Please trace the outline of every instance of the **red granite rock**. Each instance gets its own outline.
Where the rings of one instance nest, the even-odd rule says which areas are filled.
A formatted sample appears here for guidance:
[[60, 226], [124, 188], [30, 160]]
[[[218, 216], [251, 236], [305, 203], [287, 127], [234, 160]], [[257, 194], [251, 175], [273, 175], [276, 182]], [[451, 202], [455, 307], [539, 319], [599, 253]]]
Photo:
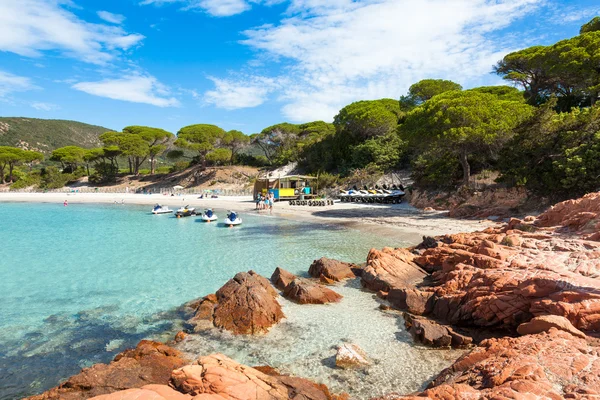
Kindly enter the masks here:
[[380, 291], [389, 292], [389, 289], [403, 287], [416, 283], [423, 279], [428, 274], [413, 262], [414, 256], [411, 252], [406, 249], [400, 249], [384, 248], [383, 250], [371, 249], [367, 258], [367, 262], [362, 274], [361, 281], [364, 287], [374, 291]]
[[355, 273], [351, 270], [357, 266], [353, 264], [323, 257], [313, 262], [309, 269], [309, 274], [315, 278], [324, 278], [323, 282], [332, 281], [339, 282], [351, 278], [355, 278]]
[[382, 397], [381, 399], [508, 399], [592, 399], [600, 396], [600, 349], [584, 340], [563, 331], [552, 328], [549, 332], [515, 338], [488, 339], [482, 342], [479, 347], [457, 360], [452, 366], [441, 373], [424, 392], [407, 396], [391, 395]]
[[215, 327], [228, 330], [236, 334], [262, 334], [268, 332], [269, 328], [279, 322], [284, 316], [280, 305], [277, 300], [278, 295], [276, 290], [271, 285], [268, 280], [253, 271], [237, 274], [214, 294], [187, 304], [186, 308], [192, 310], [192, 316], [188, 321], [196, 331], [208, 328]]
[[117, 355], [110, 364], [96, 364], [92, 367], [83, 369], [80, 373], [71, 377], [61, 385], [39, 395], [28, 398], [32, 400], [79, 400], [132, 388], [137, 388], [150, 384], [161, 384], [166, 385], [170, 380], [172, 370], [181, 367], [189, 362], [182, 355], [179, 351], [161, 343], [143, 340], [133, 349], [127, 350]]
[[293, 280], [297, 278], [295, 275], [279, 267], [276, 269], [271, 277], [271, 281], [275, 287], [283, 291]]
[[300, 304], [322, 304], [338, 302], [344, 297], [325, 286], [307, 280], [297, 278], [288, 285], [283, 292], [283, 296], [288, 299]]

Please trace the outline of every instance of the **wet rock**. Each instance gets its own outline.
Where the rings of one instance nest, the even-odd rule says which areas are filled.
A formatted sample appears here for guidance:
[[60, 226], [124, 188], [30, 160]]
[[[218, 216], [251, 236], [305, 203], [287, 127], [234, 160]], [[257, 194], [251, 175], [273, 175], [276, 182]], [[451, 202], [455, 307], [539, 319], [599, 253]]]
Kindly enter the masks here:
[[262, 334], [268, 332], [269, 328], [279, 322], [284, 316], [280, 305], [277, 300], [278, 295], [267, 279], [252, 271], [237, 274], [213, 295], [207, 296], [197, 301], [188, 304], [187, 308], [193, 309], [193, 315], [188, 321], [197, 331], [211, 327], [215, 327], [228, 330], [236, 334]]
[[433, 237], [429, 236], [423, 236], [423, 240], [420, 244], [415, 247], [418, 249], [426, 249], [438, 247], [438, 240]]
[[279, 267], [276, 269], [271, 277], [271, 281], [275, 287], [283, 291], [296, 277], [295, 275]]
[[96, 364], [92, 367], [83, 369], [80, 373], [71, 377], [59, 386], [41, 394], [30, 398], [30, 400], [79, 400], [127, 389], [137, 388], [150, 384], [169, 384], [172, 370], [189, 363], [178, 350], [157, 342], [143, 340], [133, 349], [127, 350], [117, 355], [110, 364]]
[[401, 399], [527, 399], [531, 398], [548, 399], [590, 399], [600, 396], [600, 352], [598, 348], [568, 333], [552, 328], [549, 332], [515, 338], [488, 339], [482, 342], [479, 347], [457, 360], [452, 366], [441, 373], [424, 392], [409, 396], [398, 396], [392, 398]]
[[335, 302], [339, 302], [343, 297], [332, 290], [322, 285], [306, 280], [297, 278], [290, 283], [285, 289], [283, 293], [283, 297], [300, 304], [323, 304]]
[[432, 306], [430, 301], [433, 295], [433, 292], [428, 292], [413, 288], [403, 288], [399, 289], [391, 289], [387, 296], [387, 299], [392, 306], [398, 310], [407, 311], [412, 314], [423, 315], [431, 312]]
[[581, 338], [586, 338], [585, 334], [574, 327], [568, 319], [564, 317], [555, 315], [546, 315], [533, 318], [528, 322], [522, 324], [517, 328], [517, 332], [522, 335], [535, 334], [543, 332], [547, 332], [552, 328], [564, 331]]
[[358, 345], [350, 343], [344, 343], [338, 347], [335, 360], [337, 367], [345, 369], [350, 369], [361, 368], [370, 365], [369, 359], [367, 355]]
[[452, 327], [444, 325], [432, 320], [422, 317], [414, 316], [404, 312], [405, 325], [408, 331], [416, 342], [433, 347], [464, 347], [470, 345], [473, 341], [471, 337], [457, 333]]
[[332, 281], [339, 282], [351, 278], [356, 278], [353, 270], [356, 266], [353, 264], [340, 261], [323, 257], [313, 262], [308, 270], [311, 277], [318, 278], [322, 277], [327, 281]]
[[178, 343], [182, 341], [187, 337], [187, 333], [183, 332], [184, 331], [179, 331], [176, 335], [174, 340], [177, 344]]
[[389, 292], [390, 289], [395, 288], [405, 287], [420, 281], [428, 274], [417, 265], [413, 261], [415, 257], [408, 249], [398, 249], [384, 248], [383, 250], [371, 249], [367, 258], [367, 262], [362, 274], [361, 281], [362, 285], [367, 288], [374, 291], [382, 291]]

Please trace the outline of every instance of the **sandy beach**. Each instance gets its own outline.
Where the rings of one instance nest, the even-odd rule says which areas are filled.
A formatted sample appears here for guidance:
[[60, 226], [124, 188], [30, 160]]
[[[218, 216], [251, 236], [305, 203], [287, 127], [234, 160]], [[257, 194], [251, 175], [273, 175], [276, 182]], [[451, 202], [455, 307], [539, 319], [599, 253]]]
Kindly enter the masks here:
[[390, 205], [346, 203], [337, 202], [332, 206], [319, 207], [303, 206], [290, 206], [287, 202], [275, 203], [272, 214], [267, 210], [256, 211], [254, 202], [250, 196], [222, 196], [218, 198], [200, 198], [196, 195], [187, 195], [168, 196], [160, 194], [108, 193], [34, 193], [4, 192], [0, 195], [0, 202], [22, 202], [55, 203], [61, 204], [66, 200], [71, 204], [93, 203], [106, 204], [120, 203], [151, 206], [158, 203], [174, 209], [187, 205], [200, 209], [209, 207], [219, 210], [233, 209], [241, 214], [248, 213], [329, 224], [337, 224], [377, 234], [400, 234], [409, 240], [414, 241], [424, 235], [432, 236], [455, 233], [478, 231], [497, 224], [488, 220], [461, 220], [449, 218], [442, 212], [424, 212], [406, 203]]

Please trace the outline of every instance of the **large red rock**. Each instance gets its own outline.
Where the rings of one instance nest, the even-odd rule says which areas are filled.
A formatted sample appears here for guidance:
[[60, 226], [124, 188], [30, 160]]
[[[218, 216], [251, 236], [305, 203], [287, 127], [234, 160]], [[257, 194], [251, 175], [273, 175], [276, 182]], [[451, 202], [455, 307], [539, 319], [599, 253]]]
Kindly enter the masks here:
[[383, 250], [371, 249], [367, 258], [367, 262], [362, 274], [361, 279], [362, 285], [370, 290], [388, 292], [393, 288], [405, 287], [416, 283], [422, 280], [428, 274], [414, 263], [414, 256], [408, 249], [400, 249], [384, 248]]
[[186, 305], [187, 309], [191, 310], [192, 317], [187, 321], [193, 325], [195, 330], [202, 330], [213, 326], [230, 331], [236, 334], [262, 334], [268, 332], [269, 328], [279, 322], [284, 316], [280, 305], [277, 300], [278, 295], [276, 290], [271, 285], [268, 280], [253, 271], [237, 274], [213, 295], [210, 295]]
[[282, 400], [286, 399], [303, 400], [347, 400], [347, 395], [337, 396], [331, 394], [326, 386], [317, 384], [305, 379], [290, 376], [280, 375], [273, 371], [268, 375], [256, 369], [242, 365], [221, 354], [216, 354], [205, 357], [201, 357], [193, 363], [172, 371], [170, 385], [147, 385], [137, 389], [133, 389], [116, 392], [109, 395], [94, 397], [93, 400], [242, 400]]
[[408, 396], [392, 395], [385, 396], [381, 399], [478, 399], [587, 399], [600, 398], [600, 349], [585, 340], [552, 328], [548, 333], [511, 338], [489, 339], [482, 342], [479, 347], [457, 360], [452, 366], [441, 373], [424, 392]]
[[157, 342], [142, 340], [135, 349], [127, 350], [121, 353], [109, 364], [97, 364], [89, 368], [85, 368], [78, 374], [71, 377], [59, 386], [41, 394], [28, 398], [32, 400], [79, 400], [132, 388], [137, 388], [150, 384], [161, 384], [166, 385], [170, 380], [172, 371], [190, 362], [184, 358], [180, 352], [166, 345]]
[[574, 231], [598, 231], [600, 228], [600, 192], [590, 193], [579, 199], [565, 201], [557, 204], [550, 208], [539, 216], [534, 224], [541, 227], [554, 227], [559, 226]]
[[337, 282], [356, 277], [352, 269], [357, 267], [353, 264], [340, 261], [323, 257], [313, 262], [309, 269], [309, 274], [315, 278], [320, 278], [325, 281], [332, 281]]
[[274, 272], [271, 277], [271, 281], [275, 287], [283, 291], [291, 282], [297, 278], [296, 276], [288, 271], [278, 267]]
[[224, 399], [247, 400], [263, 399], [268, 400], [290, 399], [305, 400], [328, 400], [334, 398], [325, 387], [304, 379], [287, 376], [277, 376], [265, 374], [255, 369], [240, 364], [221, 354], [216, 354], [200, 358], [192, 364], [173, 371], [171, 385], [178, 392], [191, 395], [196, 399], [209, 399], [220, 400]]
[[283, 294], [284, 297], [299, 304], [324, 304], [338, 302], [343, 298], [343, 296], [324, 286], [308, 280], [297, 278], [285, 287]]

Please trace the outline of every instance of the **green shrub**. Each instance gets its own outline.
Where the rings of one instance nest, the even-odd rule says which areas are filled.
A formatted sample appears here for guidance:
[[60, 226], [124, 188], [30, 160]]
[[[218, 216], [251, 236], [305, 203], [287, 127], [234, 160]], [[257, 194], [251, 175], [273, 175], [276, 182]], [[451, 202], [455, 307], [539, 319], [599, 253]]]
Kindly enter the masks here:
[[170, 171], [171, 173], [184, 171], [185, 170], [190, 167], [190, 162], [186, 161], [176, 161], [173, 166], [170, 167]]

